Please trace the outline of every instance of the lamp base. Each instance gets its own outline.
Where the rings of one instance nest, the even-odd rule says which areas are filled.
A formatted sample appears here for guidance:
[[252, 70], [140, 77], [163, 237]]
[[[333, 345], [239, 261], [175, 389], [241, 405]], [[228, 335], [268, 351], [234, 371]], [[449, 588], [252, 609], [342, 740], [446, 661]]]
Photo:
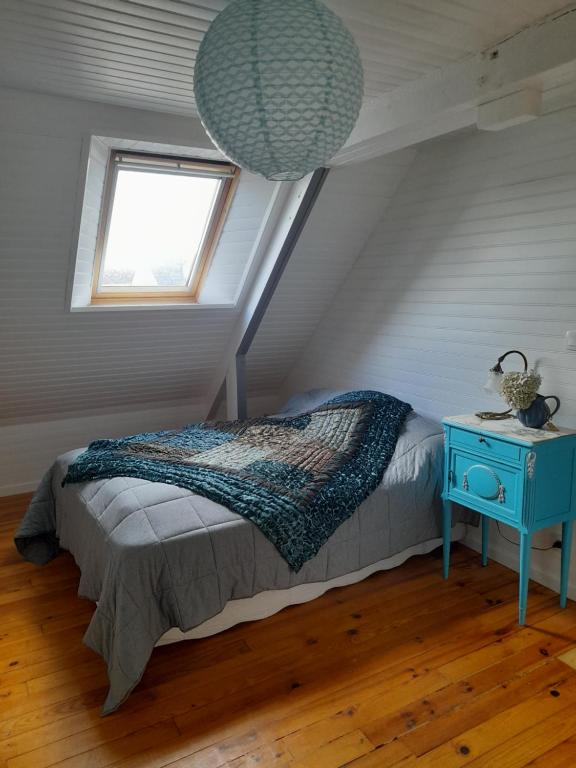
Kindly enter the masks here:
[[510, 418], [514, 418], [514, 416], [511, 409], [504, 412], [498, 412], [484, 411], [475, 413], [475, 416], [483, 420], [502, 420]]

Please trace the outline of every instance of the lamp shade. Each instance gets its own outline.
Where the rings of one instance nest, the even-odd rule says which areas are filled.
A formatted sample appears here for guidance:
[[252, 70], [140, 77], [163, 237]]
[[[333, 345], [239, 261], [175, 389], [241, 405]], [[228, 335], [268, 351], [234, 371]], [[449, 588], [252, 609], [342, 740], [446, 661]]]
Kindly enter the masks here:
[[200, 45], [194, 71], [194, 91], [199, 114], [206, 131], [217, 146], [226, 156], [241, 167], [273, 180], [295, 180], [326, 164], [345, 142], [357, 120], [363, 96], [363, 72], [357, 45], [339, 17], [317, 0], [233, 0], [211, 24]]
[[483, 387], [484, 390], [489, 393], [494, 394], [500, 395], [502, 387], [502, 380], [503, 372], [501, 371], [490, 370], [488, 377]]

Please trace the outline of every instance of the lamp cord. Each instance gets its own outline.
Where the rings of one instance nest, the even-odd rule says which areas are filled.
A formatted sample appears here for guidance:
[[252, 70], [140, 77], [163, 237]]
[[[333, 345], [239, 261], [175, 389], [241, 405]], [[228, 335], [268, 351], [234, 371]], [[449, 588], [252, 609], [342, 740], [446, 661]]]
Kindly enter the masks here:
[[[504, 540], [513, 545], [517, 547], [519, 546], [519, 543], [509, 538], [505, 535], [502, 532], [499, 521], [496, 521], [497, 529], [499, 534]], [[553, 544], [546, 547], [540, 547], [532, 546], [531, 548], [537, 551], [547, 551], [556, 548]]]

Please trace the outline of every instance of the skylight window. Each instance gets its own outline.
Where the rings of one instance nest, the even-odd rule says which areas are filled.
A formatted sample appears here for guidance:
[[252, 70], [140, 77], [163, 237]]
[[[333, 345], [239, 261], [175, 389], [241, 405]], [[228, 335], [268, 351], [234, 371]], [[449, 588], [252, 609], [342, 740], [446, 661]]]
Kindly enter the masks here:
[[219, 237], [232, 197], [240, 169], [231, 164], [125, 152], [113, 152], [110, 159], [97, 248], [92, 297], [93, 303], [151, 300], [195, 300]]

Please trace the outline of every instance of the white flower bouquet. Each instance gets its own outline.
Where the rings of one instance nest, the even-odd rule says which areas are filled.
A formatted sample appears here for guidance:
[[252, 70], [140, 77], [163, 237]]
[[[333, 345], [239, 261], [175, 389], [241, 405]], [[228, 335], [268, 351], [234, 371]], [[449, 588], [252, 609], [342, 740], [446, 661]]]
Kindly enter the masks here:
[[504, 399], [510, 407], [522, 410], [529, 408], [535, 399], [542, 381], [541, 376], [537, 374], [533, 371], [507, 373], [502, 376], [501, 389], [501, 393]]

